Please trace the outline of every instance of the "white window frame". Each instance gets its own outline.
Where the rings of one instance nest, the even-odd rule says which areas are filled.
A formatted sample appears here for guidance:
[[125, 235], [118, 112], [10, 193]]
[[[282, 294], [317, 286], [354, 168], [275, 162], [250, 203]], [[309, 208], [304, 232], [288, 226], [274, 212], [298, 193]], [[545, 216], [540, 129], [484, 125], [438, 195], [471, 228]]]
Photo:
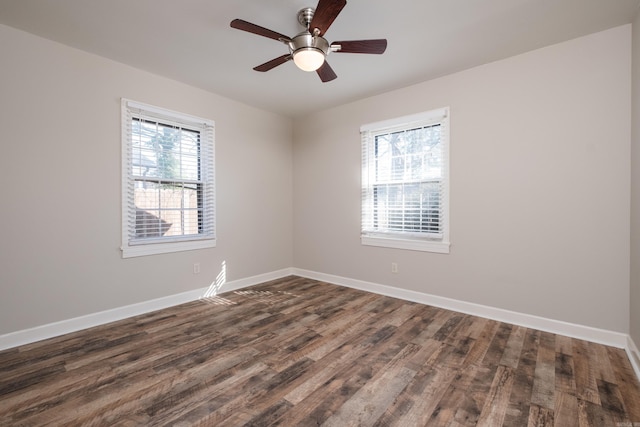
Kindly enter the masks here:
[[[449, 253], [450, 248], [449, 231], [449, 127], [450, 115], [448, 106], [434, 110], [364, 125], [360, 128], [362, 144], [362, 198], [361, 245], [441, 253]], [[436, 125], [441, 124], [441, 137], [443, 165], [440, 187], [440, 233], [418, 232], [404, 232], [388, 230], [377, 230], [366, 225], [372, 223], [367, 216], [373, 214], [373, 188], [376, 180], [372, 177], [375, 172], [375, 167], [372, 162], [375, 157], [374, 149], [376, 136], [403, 130], [409, 130], [424, 126]]]
[[[216, 247], [215, 209], [215, 147], [214, 134], [215, 126], [213, 121], [141, 103], [123, 98], [121, 102], [122, 185], [122, 257], [125, 258]], [[198, 131], [200, 136], [199, 172], [201, 176], [202, 188], [201, 192], [202, 198], [203, 219], [202, 230], [198, 235], [158, 237], [150, 238], [135, 238], [136, 208], [134, 200], [134, 191], [136, 179], [133, 175], [132, 160], [132, 122], [134, 118], [141, 119], [145, 118], [154, 120], [158, 122], [181, 126]]]

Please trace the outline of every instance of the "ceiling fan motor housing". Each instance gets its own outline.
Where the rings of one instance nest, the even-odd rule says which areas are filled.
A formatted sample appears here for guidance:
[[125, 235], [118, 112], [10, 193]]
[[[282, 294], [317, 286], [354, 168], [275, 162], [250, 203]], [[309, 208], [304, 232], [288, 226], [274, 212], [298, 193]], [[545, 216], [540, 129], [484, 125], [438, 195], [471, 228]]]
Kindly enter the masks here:
[[299, 34], [292, 38], [289, 44], [292, 54], [294, 54], [300, 50], [319, 50], [325, 57], [329, 50], [329, 44], [326, 39], [320, 36], [314, 36], [307, 31], [306, 31]]

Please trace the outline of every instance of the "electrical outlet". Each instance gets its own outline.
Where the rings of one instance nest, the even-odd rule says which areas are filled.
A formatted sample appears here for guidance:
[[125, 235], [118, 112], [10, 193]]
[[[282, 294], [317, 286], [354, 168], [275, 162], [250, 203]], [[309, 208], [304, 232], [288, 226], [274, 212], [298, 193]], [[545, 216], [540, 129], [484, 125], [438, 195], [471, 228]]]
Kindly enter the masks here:
[[398, 264], [396, 262], [392, 262], [391, 265], [391, 272], [394, 273], [398, 273]]
[[200, 272], [200, 263], [194, 263], [193, 266], [193, 273], [195, 274], [199, 274]]

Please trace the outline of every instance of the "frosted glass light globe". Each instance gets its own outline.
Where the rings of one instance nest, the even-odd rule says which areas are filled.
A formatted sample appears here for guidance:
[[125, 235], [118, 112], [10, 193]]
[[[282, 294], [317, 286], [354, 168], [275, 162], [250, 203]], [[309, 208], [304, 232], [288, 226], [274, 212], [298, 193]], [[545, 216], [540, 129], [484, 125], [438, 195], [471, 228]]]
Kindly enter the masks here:
[[324, 54], [320, 50], [315, 48], [310, 47], [297, 50], [293, 56], [293, 60], [297, 67], [304, 71], [310, 72], [315, 71], [321, 67], [324, 62], [325, 58]]

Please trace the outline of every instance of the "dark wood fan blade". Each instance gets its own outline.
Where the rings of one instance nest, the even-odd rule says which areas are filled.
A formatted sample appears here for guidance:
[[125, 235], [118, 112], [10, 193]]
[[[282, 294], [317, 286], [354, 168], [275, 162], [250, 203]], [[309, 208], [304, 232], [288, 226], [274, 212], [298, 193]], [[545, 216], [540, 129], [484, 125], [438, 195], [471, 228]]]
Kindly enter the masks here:
[[381, 54], [385, 52], [387, 45], [387, 39], [372, 39], [370, 40], [335, 41], [330, 46], [339, 45], [342, 47], [335, 52], [347, 53], [354, 53], [377, 54]]
[[315, 29], [319, 29], [319, 35], [323, 35], [327, 30], [341, 11], [346, 6], [346, 0], [320, 0], [316, 8], [311, 22], [309, 26], [309, 31], [313, 34]]
[[321, 67], [317, 70], [316, 71], [322, 82], [328, 82], [333, 80], [337, 78], [337, 75], [325, 60], [325, 61]]
[[287, 36], [279, 33], [251, 23], [240, 19], [234, 19], [230, 24], [231, 27], [276, 40], [281, 40], [290, 41], [290, 38]]
[[292, 54], [286, 54], [271, 60], [265, 63], [260, 65], [253, 68], [256, 71], [265, 72], [270, 70], [292, 59]]

